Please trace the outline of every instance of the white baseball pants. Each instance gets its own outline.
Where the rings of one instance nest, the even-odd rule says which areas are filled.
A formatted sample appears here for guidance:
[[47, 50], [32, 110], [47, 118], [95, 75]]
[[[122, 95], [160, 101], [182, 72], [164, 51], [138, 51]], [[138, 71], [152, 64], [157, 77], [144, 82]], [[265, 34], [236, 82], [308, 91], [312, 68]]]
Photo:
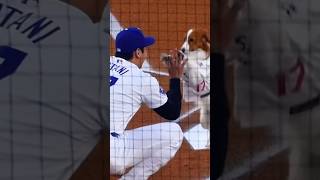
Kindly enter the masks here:
[[[110, 135], [110, 174], [115, 174], [120, 175], [125, 174], [120, 179], [131, 180], [146, 180], [163, 166], [167, 164], [169, 160], [173, 158], [180, 147], [183, 139], [183, 134], [179, 125], [175, 123], [166, 122], [142, 127], [136, 129], [128, 130], [116, 137]], [[128, 173], [124, 174], [128, 167], [133, 167]]]

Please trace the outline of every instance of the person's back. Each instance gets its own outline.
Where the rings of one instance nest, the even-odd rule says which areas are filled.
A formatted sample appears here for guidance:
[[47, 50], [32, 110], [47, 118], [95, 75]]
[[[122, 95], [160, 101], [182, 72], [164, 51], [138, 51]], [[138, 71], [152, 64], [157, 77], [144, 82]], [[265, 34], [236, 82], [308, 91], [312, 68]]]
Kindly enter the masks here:
[[122, 133], [133, 116], [139, 109], [143, 103], [147, 104], [149, 108], [156, 108], [164, 104], [168, 99], [165, 93], [161, 88], [158, 83], [156, 79], [149, 74], [145, 73], [141, 70], [134, 64], [128, 61], [121, 58], [112, 56], [110, 59], [110, 117], [110, 130], [118, 133]]

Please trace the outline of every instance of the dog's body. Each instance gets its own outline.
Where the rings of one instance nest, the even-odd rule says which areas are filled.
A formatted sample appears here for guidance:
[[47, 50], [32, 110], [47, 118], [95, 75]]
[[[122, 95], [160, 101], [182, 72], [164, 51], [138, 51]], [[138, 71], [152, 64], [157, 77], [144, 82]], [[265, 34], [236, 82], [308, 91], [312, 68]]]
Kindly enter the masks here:
[[183, 97], [186, 102], [195, 101], [200, 108], [200, 123], [203, 128], [210, 130], [210, 48], [209, 39], [206, 32], [203, 30], [190, 29], [187, 34], [184, 42], [181, 48], [182, 52], [185, 54], [185, 58], [187, 58], [187, 62], [185, 66], [183, 80]]
[[[190, 29], [187, 33], [182, 46], [181, 49], [185, 55], [188, 60], [184, 70], [183, 83], [183, 99], [187, 102], [196, 102], [200, 109], [200, 123], [204, 129], [208, 129], [208, 133], [210, 133], [210, 41], [206, 31], [197, 29]], [[235, 64], [231, 63], [226, 65], [226, 91], [228, 99], [228, 106], [230, 114], [230, 119], [233, 119], [235, 115], [235, 68]], [[208, 144], [209, 147], [209, 141]]]

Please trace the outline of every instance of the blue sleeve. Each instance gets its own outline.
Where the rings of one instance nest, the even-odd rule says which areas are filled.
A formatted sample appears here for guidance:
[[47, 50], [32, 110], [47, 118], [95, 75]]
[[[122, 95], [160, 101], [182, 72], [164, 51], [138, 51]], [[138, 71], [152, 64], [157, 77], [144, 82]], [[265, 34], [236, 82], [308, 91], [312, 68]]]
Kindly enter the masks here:
[[180, 79], [176, 78], [172, 78], [171, 80], [170, 78], [170, 90], [166, 93], [168, 98], [167, 102], [163, 105], [157, 108], [154, 108], [153, 110], [162, 117], [168, 120], [173, 120], [177, 119], [180, 115], [181, 109], [181, 102], [182, 98], [180, 86]]

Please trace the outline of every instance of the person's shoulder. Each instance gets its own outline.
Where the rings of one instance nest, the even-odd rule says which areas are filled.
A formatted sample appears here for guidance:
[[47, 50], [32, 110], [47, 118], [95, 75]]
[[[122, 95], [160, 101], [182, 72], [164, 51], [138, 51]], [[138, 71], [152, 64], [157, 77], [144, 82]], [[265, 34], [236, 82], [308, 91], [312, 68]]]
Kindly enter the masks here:
[[148, 79], [153, 79], [154, 78], [151, 73], [145, 71], [141, 68], [139, 68], [141, 78], [142, 77]]
[[144, 72], [141, 70], [142, 83], [148, 85], [153, 85], [151, 84], [155, 85], [153, 84], [159, 84], [158, 79], [157, 81], [156, 77], [153, 76], [149, 73]]
[[153, 78], [153, 76], [149, 73], [144, 72], [141, 68], [140, 71], [140, 72], [143, 77], [148, 78]]
[[145, 73], [144, 71], [137, 67], [133, 67], [132, 70], [132, 75], [135, 79], [136, 81], [140, 81], [141, 84], [145, 84], [149, 82], [151, 81], [149, 80], [153, 78], [149, 73]]

